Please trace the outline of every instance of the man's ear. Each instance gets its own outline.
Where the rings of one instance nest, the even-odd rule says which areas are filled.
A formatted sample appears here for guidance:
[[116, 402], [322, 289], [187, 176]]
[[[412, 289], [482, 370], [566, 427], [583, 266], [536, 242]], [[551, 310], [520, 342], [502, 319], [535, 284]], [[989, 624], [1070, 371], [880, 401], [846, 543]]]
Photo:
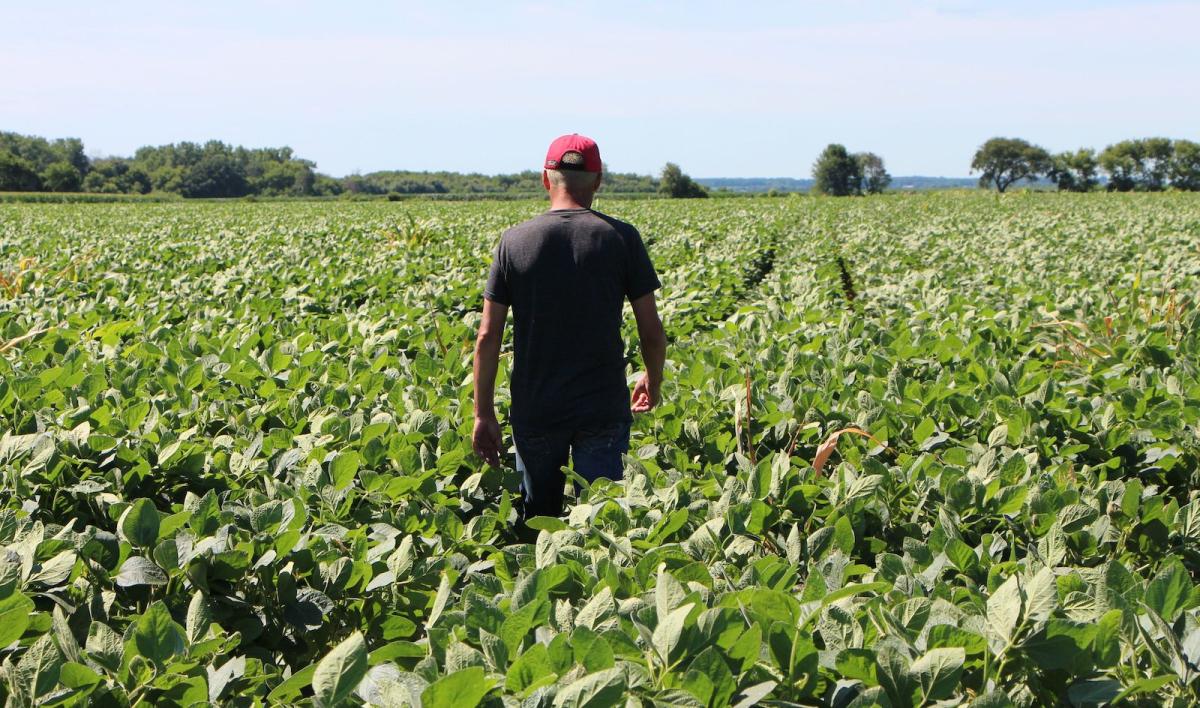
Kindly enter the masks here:
[[601, 185], [603, 177], [603, 173], [597, 173], [595, 182], [594, 187], [594, 191], [598, 191]]
[[547, 171], [543, 169], [542, 176], [542, 182], [544, 187], [546, 191], [550, 191], [551, 187]]

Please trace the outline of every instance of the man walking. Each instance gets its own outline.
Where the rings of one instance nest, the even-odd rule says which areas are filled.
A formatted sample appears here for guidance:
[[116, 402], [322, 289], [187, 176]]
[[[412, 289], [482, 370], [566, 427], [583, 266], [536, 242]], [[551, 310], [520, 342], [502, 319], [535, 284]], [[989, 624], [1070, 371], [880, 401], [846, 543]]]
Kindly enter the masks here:
[[[561, 468], [572, 458], [574, 471], [590, 481], [600, 478], [622, 479], [622, 454], [628, 450], [631, 414], [649, 411], [659, 399], [667, 343], [653, 293], [661, 285], [638, 231], [631, 225], [589, 209], [601, 182], [602, 163], [596, 142], [573, 133], [553, 141], [544, 162], [543, 183], [551, 199], [550, 210], [505, 232], [497, 248], [484, 292], [484, 308], [474, 356], [475, 418], [472, 447], [487, 463], [498, 467], [503, 445], [493, 399], [498, 359], [509, 306], [514, 314], [514, 359], [511, 378], [511, 420], [524, 501], [521, 518], [561, 515], [565, 480]], [[622, 328], [624, 300], [631, 301], [646, 369], [631, 394], [627, 389]]]

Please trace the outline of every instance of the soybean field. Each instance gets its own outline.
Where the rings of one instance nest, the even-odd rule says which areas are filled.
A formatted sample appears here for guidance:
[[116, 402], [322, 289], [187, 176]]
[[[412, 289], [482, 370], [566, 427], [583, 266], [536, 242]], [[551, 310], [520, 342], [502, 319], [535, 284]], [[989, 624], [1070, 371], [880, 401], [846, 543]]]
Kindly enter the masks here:
[[[486, 271], [501, 231], [547, 208], [544, 202], [0, 204], [0, 699], [10, 706], [754, 706], [1196, 706], [1200, 697], [1200, 197], [1187, 194], [932, 194], [883, 197], [604, 201], [596, 208], [638, 225], [664, 283], [659, 302], [670, 341], [663, 404], [635, 421], [624, 481], [582, 485], [563, 518], [536, 518], [537, 544], [518, 544], [512, 531], [518, 479], [511, 465], [490, 469], [471, 453], [471, 358]], [[631, 377], [641, 368], [631, 316], [625, 330]], [[504, 354], [497, 397], [503, 419], [510, 354]]]

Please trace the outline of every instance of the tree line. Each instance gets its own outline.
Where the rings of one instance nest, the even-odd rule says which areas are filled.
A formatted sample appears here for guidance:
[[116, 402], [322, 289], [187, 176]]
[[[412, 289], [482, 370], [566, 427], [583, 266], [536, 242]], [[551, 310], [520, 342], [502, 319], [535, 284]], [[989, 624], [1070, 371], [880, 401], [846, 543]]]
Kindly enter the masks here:
[[315, 173], [315, 163], [296, 157], [289, 147], [248, 149], [213, 140], [203, 144], [188, 142], [139, 148], [133, 157], [90, 158], [85, 154], [82, 141], [72, 138], [52, 140], [0, 131], [0, 191], [85, 192], [115, 194], [146, 194], [153, 191], [178, 194], [188, 197], [238, 197], [250, 195], [285, 195], [308, 196], [337, 193], [341, 188], [333, 178]]
[[[813, 192], [833, 196], [846, 196], [883, 193], [891, 183], [891, 175], [887, 172], [882, 157], [870, 152], [850, 153], [842, 144], [829, 144], [813, 164]], [[666, 163], [659, 182], [659, 193], [672, 198], [708, 197], [708, 191], [687, 175], [675, 163]]]
[[[0, 191], [89, 192], [107, 194], [144, 194], [155, 192], [195, 197], [455, 194], [534, 194], [542, 189], [540, 170], [494, 175], [387, 170], [336, 178], [316, 171], [316, 163], [296, 156], [290, 148], [244, 148], [214, 140], [204, 143], [184, 142], [139, 148], [132, 157], [88, 157], [79, 138], [48, 139], [0, 131]], [[979, 186], [1003, 191], [1022, 180], [1048, 179], [1062, 191], [1084, 192], [1102, 188], [1112, 191], [1200, 190], [1200, 142], [1162, 138], [1127, 140], [1112, 144], [1099, 153], [1089, 147], [1055, 154], [1022, 139], [996, 137], [985, 142], [974, 154], [970, 170], [980, 173]], [[836, 196], [871, 194], [884, 192], [892, 181], [881, 157], [871, 152], [850, 153], [842, 144], [829, 144], [813, 164], [814, 192]], [[656, 193], [673, 198], [707, 197], [709, 192], [673, 163], [667, 163], [658, 177], [605, 171], [605, 191], [624, 193]]]
[[[490, 193], [537, 193], [543, 190], [541, 171], [528, 170], [511, 174], [489, 175], [475, 173], [395, 171], [395, 170], [350, 175], [341, 179], [341, 188], [348, 193], [380, 195]], [[627, 193], [648, 193], [657, 190], [657, 182], [652, 177], [630, 173], [613, 173], [604, 165], [604, 191]]]
[[[139, 148], [132, 157], [92, 158], [86, 155], [82, 141], [76, 138], [52, 139], [0, 131], [0, 191], [81, 192], [119, 194], [171, 193], [188, 197], [303, 196], [494, 193], [535, 193], [542, 190], [540, 170], [503, 175], [464, 174], [449, 172], [381, 171], [336, 178], [316, 171], [316, 163], [296, 156], [290, 147], [249, 149], [214, 140], [204, 143], [184, 142]], [[605, 167], [606, 191], [653, 193], [659, 188], [659, 181], [649, 176], [609, 172]]]
[[[1155, 138], [1125, 140], [1109, 145], [1100, 152], [1087, 148], [1053, 154], [1043, 148], [1022, 139], [997, 137], [986, 141], [976, 152], [971, 163], [971, 171], [980, 173], [979, 183], [982, 188], [995, 188], [1000, 193], [1021, 180], [1034, 181], [1045, 178], [1061, 191], [1085, 192], [1103, 188], [1109, 191], [1200, 191], [1200, 142]], [[814, 192], [836, 196], [844, 196], [884, 192], [892, 180], [880, 157], [870, 152], [852, 154], [841, 144], [829, 144], [813, 165]]]
[[1108, 146], [1098, 153], [1090, 148], [1052, 154], [1043, 148], [1022, 139], [997, 137], [987, 141], [975, 152], [970, 168], [980, 173], [980, 186], [984, 188], [995, 187], [1000, 193], [1021, 180], [1033, 181], [1045, 177], [1061, 191], [1085, 192], [1097, 189], [1102, 185], [1109, 191], [1162, 191], [1169, 188], [1182, 191], [1200, 191], [1200, 142], [1162, 138], [1151, 138], [1124, 140]]

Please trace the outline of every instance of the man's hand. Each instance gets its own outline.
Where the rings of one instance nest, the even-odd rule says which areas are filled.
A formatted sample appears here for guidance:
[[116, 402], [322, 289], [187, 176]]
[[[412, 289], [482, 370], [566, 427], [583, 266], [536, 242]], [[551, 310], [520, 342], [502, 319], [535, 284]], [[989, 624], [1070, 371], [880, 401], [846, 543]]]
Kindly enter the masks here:
[[660, 385], [656, 382], [652, 382], [647, 374], [643, 373], [634, 387], [631, 399], [631, 411], [635, 413], [645, 413], [655, 407], [659, 401], [660, 395]]
[[501, 429], [496, 417], [476, 417], [473, 432], [473, 449], [483, 460], [493, 467], [499, 467], [502, 442]]
[[667, 342], [662, 323], [657, 311], [655, 294], [651, 292], [630, 302], [636, 320], [642, 354], [646, 370], [636, 384], [631, 399], [631, 410], [635, 413], [645, 413], [655, 407], [659, 401], [660, 388], [663, 376]]

